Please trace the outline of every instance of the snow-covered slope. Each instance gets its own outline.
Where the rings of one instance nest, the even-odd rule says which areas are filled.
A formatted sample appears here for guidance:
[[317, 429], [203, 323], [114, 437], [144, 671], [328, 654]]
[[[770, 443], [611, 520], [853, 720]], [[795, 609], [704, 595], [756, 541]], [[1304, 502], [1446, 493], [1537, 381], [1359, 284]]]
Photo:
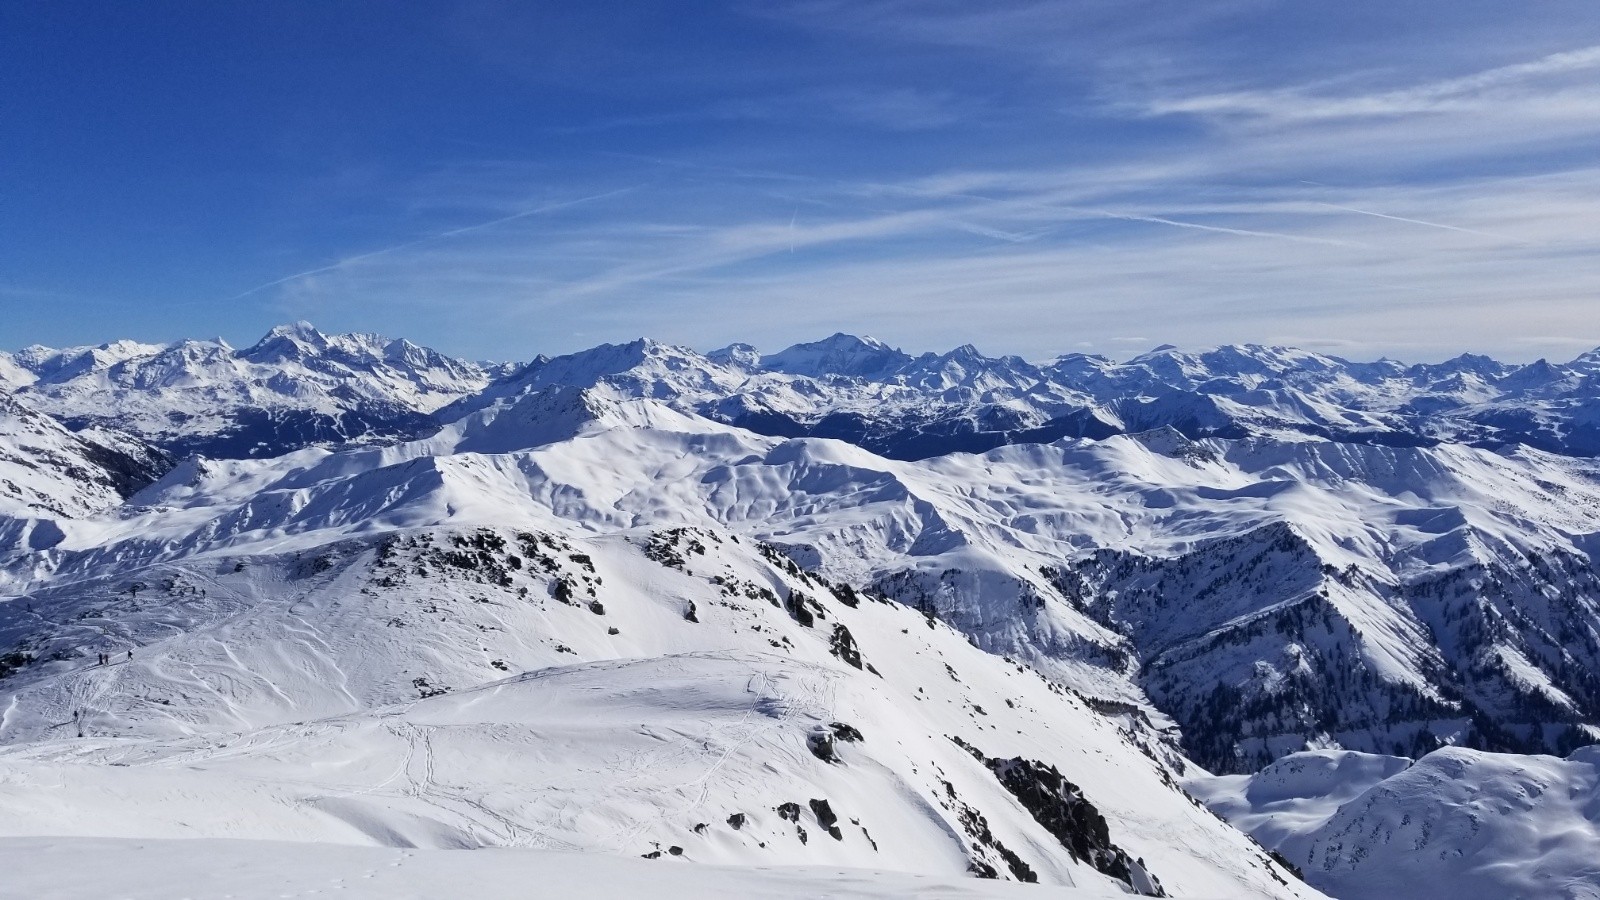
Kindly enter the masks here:
[[0, 389], [0, 520], [83, 516], [115, 506], [130, 494], [152, 482], [171, 465], [163, 454], [127, 436], [94, 428], [74, 434], [55, 420], [35, 410], [8, 393]]
[[1566, 757], [1502, 755], [1455, 748], [1437, 750], [1416, 761], [1332, 750], [1287, 756], [1254, 775], [1195, 780], [1190, 787], [1218, 812], [1294, 863], [1311, 883], [1342, 899], [1377, 900], [1400, 896], [1429, 900], [1453, 900], [1470, 897], [1532, 898], [1537, 897], [1590, 898], [1600, 894], [1600, 750], [1589, 746]]
[[[963, 635], [902, 606], [808, 576], [774, 548], [719, 531], [641, 530], [584, 538], [541, 531], [421, 528], [267, 553], [278, 538], [119, 572], [64, 580], [0, 607], [6, 640], [36, 657], [7, 679], [0, 826], [6, 833], [312, 840], [422, 848], [528, 847], [745, 864], [814, 864], [1000, 878], [1188, 896], [1310, 896], [1249, 842], [1190, 801], [1139, 721], [1112, 717], [1032, 668], [976, 649]], [[87, 658], [111, 651], [111, 667]]]
[[309, 450], [260, 464], [188, 462], [106, 521], [72, 524], [54, 552], [15, 568], [31, 579], [43, 564], [60, 576], [238, 546], [262, 535], [357, 535], [387, 528], [484, 524], [610, 532], [645, 526], [719, 528], [781, 543], [806, 567], [883, 593], [960, 628], [987, 650], [1018, 656], [1096, 696], [1155, 707], [1182, 726], [1182, 748], [1214, 770], [1244, 771], [1309, 745], [1420, 753], [1447, 742], [1502, 750], [1565, 751], [1594, 739], [1600, 658], [1592, 511], [1600, 506], [1600, 478], [1593, 462], [1538, 453], [1259, 440], [1191, 442], [1172, 431], [899, 463], [833, 440], [767, 438], [677, 411], [654, 400], [610, 400], [598, 390], [557, 386], [496, 401], [421, 441], [342, 453]]
[[252, 347], [237, 351], [221, 340], [152, 345], [127, 341], [61, 350], [33, 347], [0, 358], [0, 372], [32, 405], [74, 427], [105, 426], [129, 432], [181, 456], [196, 452], [215, 457], [266, 457], [310, 445], [408, 437], [431, 428], [430, 412], [458, 398], [481, 389], [507, 371], [453, 359], [407, 341], [362, 334], [325, 335], [303, 322], [275, 328]]
[[229, 840], [47, 838], [0, 839], [0, 856], [6, 860], [5, 889], [14, 896], [68, 900], [170, 900], [175, 896], [261, 900], [329, 895], [351, 900], [470, 897], [476, 900], [524, 900], [530, 896], [576, 898], [654, 898], [658, 900], [704, 900], [709, 897], [736, 897], [742, 900], [927, 900], [1110, 900], [1127, 896], [1120, 891], [1053, 887], [866, 870], [813, 867], [734, 867], [670, 865], [627, 859], [607, 859], [602, 866], [589, 854], [520, 850], [461, 851], [376, 848], [320, 844]]
[[[18, 355], [25, 399], [102, 405], [177, 447], [251, 440], [282, 455], [188, 458], [123, 503], [115, 489], [0, 523], [0, 819], [16, 834], [301, 840], [423, 847], [535, 847], [737, 864], [807, 864], [1007, 878], [1193, 896], [1296, 896], [1307, 891], [1181, 792], [1213, 772], [1250, 773], [1310, 748], [1446, 760], [1461, 748], [1566, 755], [1600, 735], [1600, 463], [1584, 455], [1581, 425], [1593, 361], [1518, 367], [1470, 356], [1437, 366], [1359, 364], [1283, 348], [1160, 349], [1124, 363], [1076, 355], [1041, 365], [960, 349], [917, 356], [846, 334], [765, 356], [743, 344], [706, 354], [641, 339], [492, 372], [407, 354], [367, 337], [328, 338], [299, 325], [241, 354], [218, 349], [169, 385], [150, 366], [198, 350], [117, 344], [82, 353]], [[16, 414], [37, 440], [18, 459], [56, 459], [92, 435]], [[1541, 449], [1479, 419], [1509, 411], [1561, 437]], [[259, 383], [274, 384], [264, 432], [242, 425]], [[309, 410], [368, 423], [346, 432], [299, 428]], [[361, 417], [391, 400], [411, 418], [380, 427]], [[1386, 762], [1361, 778], [1403, 777]]]

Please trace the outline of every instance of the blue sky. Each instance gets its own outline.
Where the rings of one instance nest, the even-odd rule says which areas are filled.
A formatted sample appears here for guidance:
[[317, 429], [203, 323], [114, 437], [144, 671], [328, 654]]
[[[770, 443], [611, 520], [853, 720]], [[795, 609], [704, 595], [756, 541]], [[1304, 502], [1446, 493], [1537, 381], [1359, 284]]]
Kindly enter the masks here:
[[1287, 0], [1012, 2], [449, 2], [51, 2], [0, 5], [0, 348], [220, 335], [239, 345], [283, 320], [406, 336], [467, 357], [519, 359], [644, 335], [707, 349], [741, 339], [767, 349], [845, 329], [920, 350], [973, 342], [986, 352], [1042, 357], [1082, 349], [1121, 357], [1159, 344], [1290, 343], [1358, 358], [1440, 359], [1470, 348], [1512, 359], [1567, 358], [1600, 344], [1600, 9], [1590, 0], [1304, 3]]

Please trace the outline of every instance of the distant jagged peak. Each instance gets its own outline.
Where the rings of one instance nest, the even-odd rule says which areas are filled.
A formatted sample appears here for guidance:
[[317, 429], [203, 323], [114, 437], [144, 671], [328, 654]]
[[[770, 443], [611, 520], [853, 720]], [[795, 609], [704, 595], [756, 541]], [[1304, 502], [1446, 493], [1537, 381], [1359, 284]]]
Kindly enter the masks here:
[[987, 357], [970, 342], [943, 353], [925, 353], [899, 368], [895, 376], [897, 381], [929, 390], [942, 391], [954, 388], [982, 391], [1004, 390], [1025, 391], [1038, 386], [1045, 376], [1039, 368], [1016, 356]]
[[999, 364], [1028, 366], [1026, 362], [1019, 357], [1012, 356], [1000, 357], [989, 357], [984, 354], [972, 343], [966, 343], [943, 353], [924, 353], [915, 360], [918, 364], [929, 361], [945, 364], [953, 364], [969, 366], [977, 365], [981, 366]]
[[1300, 372], [1326, 373], [1349, 369], [1349, 365], [1344, 360], [1293, 347], [1245, 343], [1222, 345], [1207, 349], [1189, 351], [1167, 344], [1133, 358], [1119, 368], [1124, 371], [1143, 370], [1175, 386], [1189, 388], [1213, 379], [1274, 378]]
[[33, 345], [11, 355], [12, 361], [42, 380], [62, 379], [106, 370], [126, 361], [158, 355], [175, 345], [146, 343], [124, 339], [93, 346], [78, 346], [59, 349]]
[[1496, 386], [1502, 390], [1515, 392], [1536, 391], [1542, 388], [1548, 388], [1573, 377], [1575, 373], [1567, 367], [1550, 363], [1547, 359], [1541, 358], [1531, 363], [1511, 370], [1495, 381]]
[[1454, 368], [1482, 372], [1503, 369], [1504, 364], [1486, 355], [1465, 352], [1442, 364]]
[[752, 370], [760, 367], [762, 357], [758, 349], [749, 343], [736, 342], [725, 347], [708, 352], [705, 357], [718, 364]]
[[720, 364], [689, 348], [643, 338], [621, 344], [602, 344], [588, 349], [549, 358], [540, 357], [474, 395], [467, 396], [439, 413], [447, 421], [529, 394], [535, 394], [559, 385], [595, 390], [597, 395], [619, 400], [643, 398], [665, 401], [692, 401], [730, 392], [748, 377], [748, 372]]
[[392, 368], [408, 376], [432, 370], [445, 373], [446, 377], [478, 377], [477, 369], [489, 369], [453, 357], [403, 338], [393, 339], [380, 334], [360, 332], [327, 334], [304, 320], [274, 327], [254, 345], [233, 355], [248, 362], [262, 365], [303, 364], [315, 369], [346, 367], [356, 369]]
[[1069, 381], [1076, 382], [1086, 376], [1101, 376], [1117, 367], [1118, 363], [1112, 359], [1103, 355], [1073, 352], [1059, 355], [1042, 364], [1041, 368]]
[[277, 338], [285, 337], [313, 344], [325, 344], [328, 337], [310, 322], [305, 320], [298, 320], [292, 323], [275, 326], [263, 337], [262, 342]]
[[388, 347], [395, 343], [383, 335], [368, 333], [326, 334], [309, 322], [301, 320], [293, 323], [275, 326], [254, 345], [240, 353], [242, 357], [255, 361], [287, 360], [332, 355], [377, 359], [384, 359]]
[[1600, 346], [1579, 355], [1566, 365], [1566, 368], [1593, 372], [1600, 371]]
[[793, 345], [780, 352], [761, 357], [762, 369], [810, 377], [836, 375], [873, 379], [887, 376], [913, 359], [910, 355], [871, 336], [858, 336], [840, 332], [818, 341]]
[[320, 354], [329, 347], [329, 338], [309, 322], [302, 320], [293, 323], [275, 326], [253, 345], [241, 351], [240, 355], [248, 360], [265, 362], [296, 359]]
[[685, 377], [695, 379], [718, 367], [715, 362], [689, 348], [665, 343], [646, 338], [640, 338], [624, 344], [601, 344], [591, 348], [551, 358], [538, 367], [530, 366], [525, 371], [529, 377], [525, 387], [538, 389], [548, 385], [563, 384], [590, 387], [617, 376], [635, 376], [642, 379], [677, 381]]

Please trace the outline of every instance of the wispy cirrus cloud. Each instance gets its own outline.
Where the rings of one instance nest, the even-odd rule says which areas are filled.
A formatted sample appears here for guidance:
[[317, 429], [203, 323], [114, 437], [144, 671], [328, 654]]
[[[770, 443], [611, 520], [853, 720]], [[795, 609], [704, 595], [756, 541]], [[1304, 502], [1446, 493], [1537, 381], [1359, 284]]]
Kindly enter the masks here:
[[1401, 88], [1366, 92], [1340, 93], [1314, 87], [1294, 87], [1150, 99], [1143, 111], [1150, 115], [1188, 114], [1210, 116], [1259, 118], [1281, 122], [1299, 122], [1329, 119], [1392, 117], [1434, 113], [1463, 113], [1515, 104], [1533, 115], [1592, 116], [1600, 109], [1600, 91], [1591, 79], [1572, 79], [1600, 70], [1600, 45], [1553, 53], [1538, 59], [1495, 67], [1461, 76], [1409, 85]]
[[[293, 315], [381, 302], [450, 331], [468, 308], [475, 334], [456, 333], [461, 343], [487, 343], [478, 333], [538, 333], [543, 352], [644, 333], [703, 346], [741, 339], [771, 346], [842, 328], [862, 330], [914, 347], [951, 345], [977, 337], [987, 350], [1044, 356], [1081, 343], [1124, 354], [1131, 327], [1157, 342], [1294, 341], [1353, 355], [1447, 356], [1468, 348], [1523, 358], [1576, 346], [1547, 336], [1584, 333], [1600, 291], [1600, 241], [1591, 224], [1600, 196], [1600, 171], [1585, 149], [1600, 139], [1600, 45], [1579, 31], [1505, 26], [1494, 56], [1469, 51], [1496, 33], [1496, 21], [1469, 21], [1452, 34], [1357, 34], [1385, 57], [1348, 41], [1307, 52], [1306, 36], [1240, 61], [1257, 18], [1302, 14], [1284, 5], [1248, 0], [1227, 4], [999, 2], [988, 4], [866, 2], [765, 5], [751, 15], [828, 35], [924, 71], [931, 52], [949, 71], [980, 74], [904, 88], [904, 64], [880, 82], [764, 88], [638, 119], [592, 119], [569, 133], [620, 137], [679, 123], [678, 147], [647, 149], [625, 141], [597, 152], [595, 164], [558, 167], [514, 155], [449, 166], [398, 191], [409, 214], [483, 218], [483, 224], [448, 241], [425, 238], [279, 280], [271, 289]], [[558, 216], [517, 216], [518, 204], [554, 181], [600, 196], [620, 182], [638, 188], [609, 202]], [[760, 134], [729, 145], [695, 123], [749, 124]], [[817, 130], [830, 122], [853, 127], [850, 140]]]
[[759, 202], [743, 195], [746, 182], [656, 185], [629, 195], [625, 216], [612, 209], [602, 220], [527, 220], [469, 243], [441, 242], [415, 253], [362, 260], [299, 285], [296, 311], [369, 297], [423, 309], [448, 301], [511, 334], [559, 321], [573, 336], [544, 332], [540, 349], [573, 349], [599, 335], [647, 334], [703, 346], [741, 339], [775, 345], [841, 323], [913, 346], [943, 346], [980, 327], [988, 347], [1043, 357], [1091, 335], [1104, 352], [1125, 352], [1112, 338], [1141, 322], [1157, 342], [1217, 343], [1301, 335], [1348, 353], [1444, 356], [1468, 347], [1516, 355], [1563, 350], [1568, 345], [1509, 340], [1505, 317], [1515, 308], [1518, 325], [1544, 335], [1589, 315], [1600, 282], [1600, 240], [1585, 226], [1600, 195], [1600, 170], [1581, 170], [1533, 178], [1480, 178], [1423, 186], [1246, 185], [1219, 193], [1208, 179], [1098, 182], [1093, 172], [1019, 173], [1014, 185], [998, 173], [942, 179], [944, 184], [984, 184], [992, 196], [929, 190], [919, 179], [901, 186], [803, 180]]

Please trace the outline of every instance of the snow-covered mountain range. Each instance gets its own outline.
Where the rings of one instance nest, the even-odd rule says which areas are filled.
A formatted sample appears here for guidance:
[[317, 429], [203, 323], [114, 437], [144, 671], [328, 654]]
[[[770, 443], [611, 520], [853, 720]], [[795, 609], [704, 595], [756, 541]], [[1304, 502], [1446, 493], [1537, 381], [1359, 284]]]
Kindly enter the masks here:
[[[1005, 879], [1169, 896], [1392, 897], [1401, 885], [1497, 859], [1516, 897], [1600, 884], [1582, 849], [1522, 856], [1509, 843], [1547, 826], [1597, 828], [1600, 806], [1588, 801], [1510, 803], [1500, 826], [1406, 831], [1416, 821], [1458, 822], [1470, 797], [1518, 793], [1517, 771], [1549, 790], [1590, 791], [1600, 729], [1600, 350], [1564, 364], [1510, 365], [1468, 355], [1437, 366], [1355, 362], [1284, 348], [1159, 349], [1125, 362], [1074, 354], [1041, 364], [962, 349], [918, 356], [846, 334], [768, 354], [742, 344], [705, 354], [645, 340], [504, 367], [461, 362], [403, 341], [321, 333], [301, 322], [238, 352], [219, 341], [24, 351], [1, 358], [0, 468], [0, 828], [10, 835], [229, 837], [427, 848], [504, 847], [592, 851], [716, 863], [829, 865]], [[1272, 778], [1320, 766], [1344, 772], [1266, 799]], [[1434, 791], [1458, 769], [1488, 786]], [[1215, 817], [1199, 796], [1274, 853]]]
[[95, 426], [125, 431], [181, 457], [192, 453], [228, 458], [272, 456], [305, 446], [355, 443], [409, 436], [429, 428], [429, 412], [486, 386], [505, 367], [465, 362], [405, 341], [365, 334], [325, 335], [303, 322], [276, 328], [248, 349], [236, 350], [223, 341], [186, 340], [166, 345], [119, 341], [98, 346], [55, 349], [36, 346], [0, 356], [0, 379], [32, 406], [75, 428]]

